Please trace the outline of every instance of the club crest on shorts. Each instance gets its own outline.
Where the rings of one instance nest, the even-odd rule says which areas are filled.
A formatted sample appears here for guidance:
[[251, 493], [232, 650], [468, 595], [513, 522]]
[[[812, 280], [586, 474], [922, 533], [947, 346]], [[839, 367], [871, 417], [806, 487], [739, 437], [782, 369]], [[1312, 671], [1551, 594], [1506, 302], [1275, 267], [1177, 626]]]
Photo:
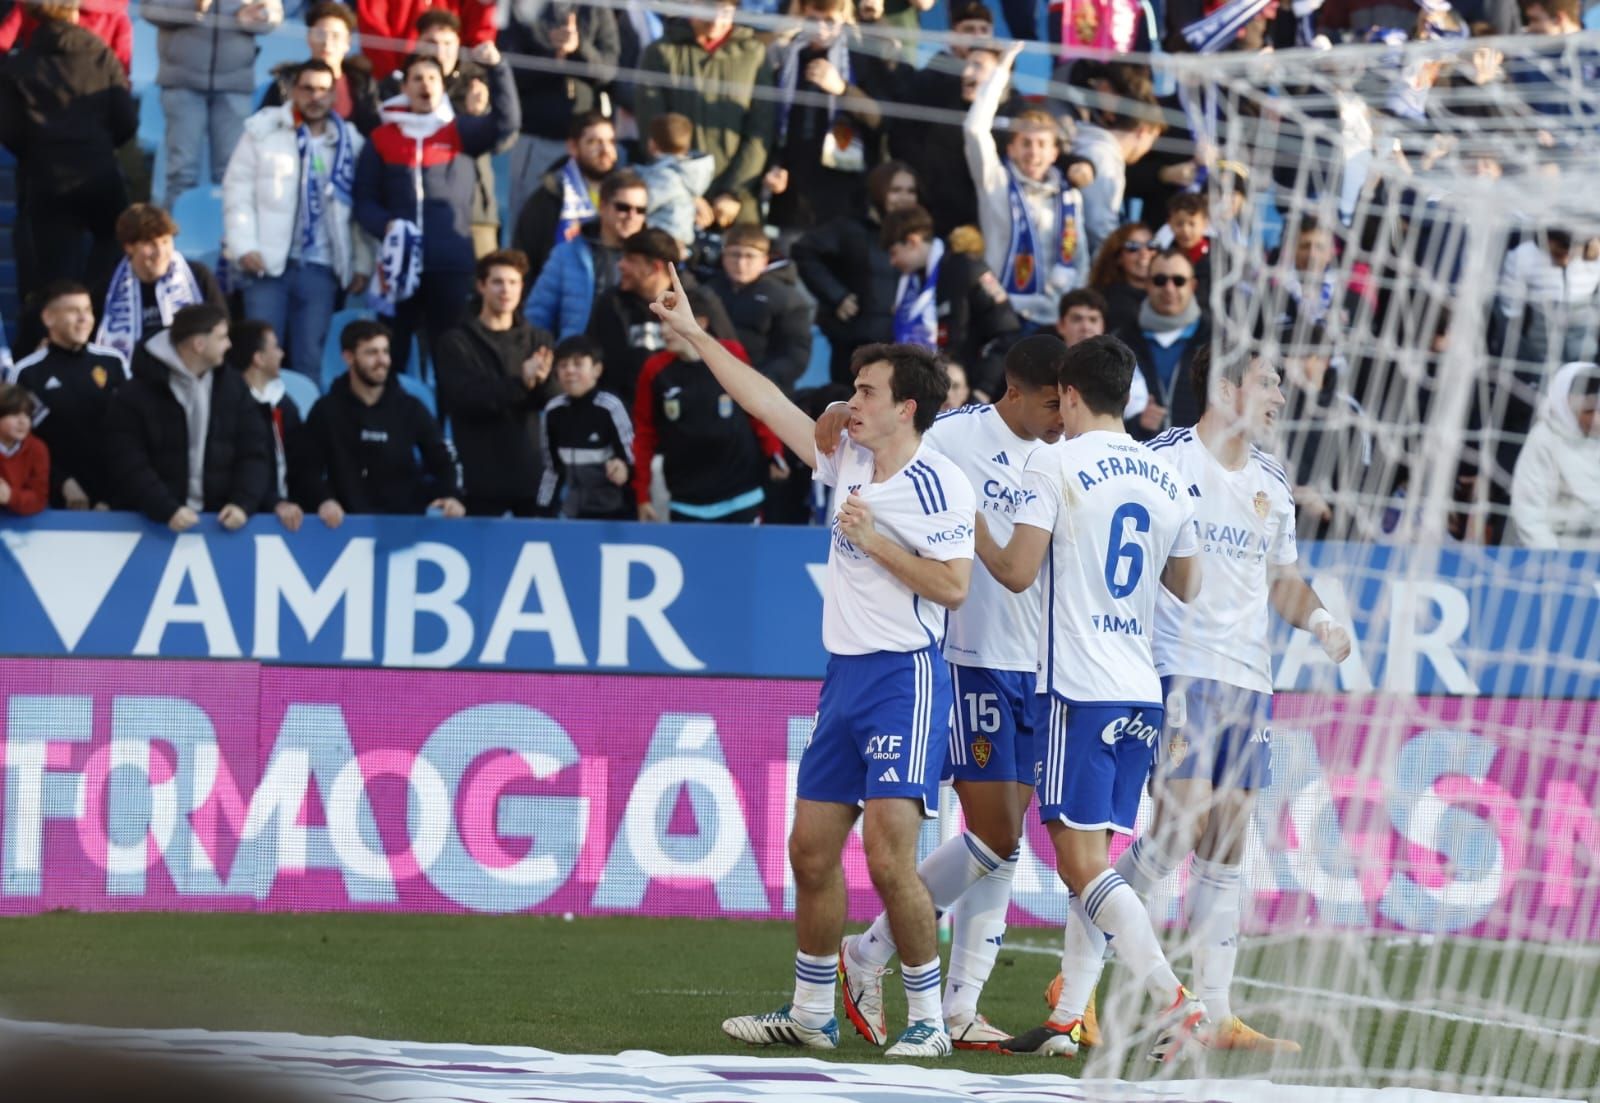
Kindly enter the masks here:
[[972, 758], [980, 769], [986, 768], [993, 751], [993, 742], [980, 735], [971, 742]]
[[1258, 491], [1255, 495], [1253, 501], [1253, 507], [1255, 512], [1258, 517], [1264, 519], [1268, 516], [1270, 509], [1270, 502], [1267, 494], [1263, 491]]

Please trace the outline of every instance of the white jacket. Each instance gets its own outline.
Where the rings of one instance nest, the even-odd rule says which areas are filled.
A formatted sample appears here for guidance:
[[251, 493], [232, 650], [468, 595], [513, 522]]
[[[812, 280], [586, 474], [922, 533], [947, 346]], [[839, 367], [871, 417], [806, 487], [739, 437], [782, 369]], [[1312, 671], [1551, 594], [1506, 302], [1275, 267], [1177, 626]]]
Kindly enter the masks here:
[[[240, 257], [255, 251], [263, 257], [268, 276], [281, 276], [286, 268], [295, 231], [301, 191], [301, 169], [292, 104], [261, 109], [246, 120], [242, 136], [228, 164], [223, 180], [224, 246], [228, 259], [236, 264]], [[336, 274], [341, 286], [348, 286], [354, 274], [370, 275], [373, 264], [372, 242], [353, 220], [351, 208], [335, 198], [326, 206]], [[365, 140], [351, 125], [352, 156], [359, 156]]]
[[1534, 425], [1515, 463], [1510, 498], [1510, 519], [1505, 538], [1507, 544], [1553, 549], [1564, 544], [1600, 538], [1600, 436], [1583, 436], [1567, 398], [1579, 372], [1600, 370], [1594, 363], [1568, 363], [1555, 373]]

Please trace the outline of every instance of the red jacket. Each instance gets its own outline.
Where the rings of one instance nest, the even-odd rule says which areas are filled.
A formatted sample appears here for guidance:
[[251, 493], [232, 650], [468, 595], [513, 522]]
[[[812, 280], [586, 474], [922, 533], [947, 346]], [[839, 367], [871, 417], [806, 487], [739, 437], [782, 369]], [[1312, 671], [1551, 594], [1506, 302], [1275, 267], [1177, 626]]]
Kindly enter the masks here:
[[[494, 39], [496, 3], [477, 0], [356, 0], [355, 7], [362, 44], [361, 53], [372, 62], [374, 79], [381, 82], [399, 67], [410, 51], [409, 45], [416, 40], [416, 20], [431, 7], [448, 10], [460, 17], [463, 54], [472, 47]], [[385, 43], [384, 39], [395, 39], [408, 44], [402, 47]]]
[[19, 516], [29, 516], [43, 511], [48, 504], [50, 459], [48, 449], [42, 440], [30, 434], [23, 441], [16, 453], [10, 456], [0, 453], [0, 476], [10, 488], [11, 497], [3, 508]]
[[[127, 0], [89, 0], [80, 8], [78, 25], [103, 40], [119, 60], [125, 72], [129, 70], [131, 63], [132, 33]], [[39, 22], [27, 3], [16, 3], [0, 22], [0, 56], [15, 48], [27, 45]]]

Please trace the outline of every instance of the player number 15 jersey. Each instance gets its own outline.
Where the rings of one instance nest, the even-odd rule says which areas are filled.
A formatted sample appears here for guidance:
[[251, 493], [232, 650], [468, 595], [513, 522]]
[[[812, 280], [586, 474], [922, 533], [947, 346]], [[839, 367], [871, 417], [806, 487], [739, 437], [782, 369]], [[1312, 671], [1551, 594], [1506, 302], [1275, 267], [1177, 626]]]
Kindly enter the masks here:
[[1151, 646], [1159, 578], [1169, 556], [1188, 557], [1197, 553], [1192, 504], [1178, 475], [1169, 465], [1122, 433], [1095, 431], [1033, 451], [1024, 470], [1024, 488], [1033, 494], [1015, 516], [1015, 523], [1046, 530], [1053, 535], [1045, 563], [1045, 623], [1040, 642], [1040, 688], [1070, 702], [1157, 705], [1162, 699]]

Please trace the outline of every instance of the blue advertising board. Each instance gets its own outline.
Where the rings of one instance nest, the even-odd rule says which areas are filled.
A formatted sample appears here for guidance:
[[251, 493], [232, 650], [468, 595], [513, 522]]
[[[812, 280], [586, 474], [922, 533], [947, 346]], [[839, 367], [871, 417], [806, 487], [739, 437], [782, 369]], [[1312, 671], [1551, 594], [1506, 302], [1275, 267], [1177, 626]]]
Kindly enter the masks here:
[[[354, 517], [332, 531], [312, 517], [292, 535], [267, 516], [229, 534], [210, 517], [182, 536], [129, 515], [52, 513], [0, 527], [0, 655], [248, 659], [299, 665], [819, 677], [827, 660], [820, 641], [821, 585], [828, 544], [821, 529]], [[1432, 549], [1328, 544], [1302, 547], [1302, 567], [1334, 612], [1356, 626], [1357, 652], [1336, 673], [1307, 634], [1281, 630], [1276, 681], [1280, 689], [1333, 688], [1422, 693], [1589, 697], [1600, 690], [1600, 554], [1470, 548]]]

